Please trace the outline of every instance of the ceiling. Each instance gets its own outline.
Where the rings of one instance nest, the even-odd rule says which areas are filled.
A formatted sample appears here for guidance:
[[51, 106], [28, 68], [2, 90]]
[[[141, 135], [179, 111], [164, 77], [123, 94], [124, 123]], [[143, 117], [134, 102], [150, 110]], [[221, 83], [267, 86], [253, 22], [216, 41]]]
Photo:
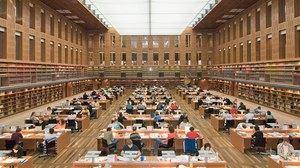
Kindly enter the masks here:
[[87, 3], [91, 3], [104, 17], [106, 23], [113, 27], [117, 30], [119, 34], [124, 35], [180, 35], [195, 17], [200, 10], [206, 5], [209, 0], [87, 0]]

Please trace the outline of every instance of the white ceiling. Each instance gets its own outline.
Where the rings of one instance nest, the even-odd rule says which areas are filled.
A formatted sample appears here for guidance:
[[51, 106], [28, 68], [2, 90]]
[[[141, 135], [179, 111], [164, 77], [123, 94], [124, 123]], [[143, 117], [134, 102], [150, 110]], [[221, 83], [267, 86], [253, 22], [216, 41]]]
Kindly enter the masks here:
[[98, 10], [102, 13], [108, 23], [113, 27], [122, 35], [180, 35], [196, 16], [199, 11], [206, 5], [209, 0], [88, 0], [93, 3]]

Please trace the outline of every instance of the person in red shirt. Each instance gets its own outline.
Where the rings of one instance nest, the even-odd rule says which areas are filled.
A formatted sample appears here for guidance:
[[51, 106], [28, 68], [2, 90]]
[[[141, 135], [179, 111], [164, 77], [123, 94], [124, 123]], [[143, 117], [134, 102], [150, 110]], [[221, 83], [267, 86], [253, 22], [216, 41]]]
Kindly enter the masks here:
[[236, 106], [233, 106], [230, 110], [230, 114], [238, 114], [238, 108], [237, 110]]
[[172, 111], [173, 110], [177, 110], [178, 108], [178, 106], [174, 103], [172, 103], [170, 107]]
[[154, 148], [154, 155], [158, 155], [158, 149], [160, 145], [165, 144], [167, 145], [169, 139], [179, 138], [178, 137], [178, 135], [175, 131], [174, 127], [172, 126], [171, 126], [168, 128], [169, 132], [169, 133], [165, 141], [161, 140], [158, 138], [155, 139]]
[[191, 131], [187, 133], [186, 136], [187, 138], [191, 139], [195, 139], [201, 137], [201, 135], [196, 132], [194, 132], [194, 127], [190, 127], [189, 130]]
[[12, 140], [13, 140], [17, 143], [15, 144], [19, 144], [23, 145], [23, 142], [20, 140], [23, 139], [23, 136], [21, 132], [21, 128], [17, 128], [15, 133], [12, 134], [11, 139]]

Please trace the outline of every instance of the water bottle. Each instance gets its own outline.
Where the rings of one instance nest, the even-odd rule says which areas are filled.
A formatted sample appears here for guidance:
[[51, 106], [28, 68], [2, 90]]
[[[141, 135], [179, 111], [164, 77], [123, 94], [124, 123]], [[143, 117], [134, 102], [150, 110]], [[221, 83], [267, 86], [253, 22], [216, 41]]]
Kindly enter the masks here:
[[140, 159], [140, 161], [144, 161], [144, 156], [145, 155], [141, 154]]

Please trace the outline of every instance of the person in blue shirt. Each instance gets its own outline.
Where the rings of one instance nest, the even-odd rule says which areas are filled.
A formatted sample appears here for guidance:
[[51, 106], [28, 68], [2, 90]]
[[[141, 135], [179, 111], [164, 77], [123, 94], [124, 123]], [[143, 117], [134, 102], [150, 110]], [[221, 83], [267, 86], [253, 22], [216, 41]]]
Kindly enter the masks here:
[[88, 99], [88, 96], [86, 92], [83, 94], [83, 98], [84, 100]]
[[113, 121], [114, 128], [115, 130], [119, 130], [122, 128], [120, 127], [125, 128], [123, 124], [118, 121], [118, 119], [116, 119]]
[[129, 104], [126, 105], [126, 113], [131, 114], [133, 114], [133, 105], [129, 103]]
[[154, 119], [156, 122], [161, 119], [161, 117], [158, 112], [157, 112], [154, 118]]
[[126, 144], [123, 148], [120, 155], [123, 156], [124, 156], [126, 150], [127, 151], [137, 151], [137, 153], [136, 157], [134, 157], [135, 160], [139, 158], [141, 154], [141, 153], [139, 149], [136, 145], [134, 145], [131, 139], [127, 139], [126, 142]]

